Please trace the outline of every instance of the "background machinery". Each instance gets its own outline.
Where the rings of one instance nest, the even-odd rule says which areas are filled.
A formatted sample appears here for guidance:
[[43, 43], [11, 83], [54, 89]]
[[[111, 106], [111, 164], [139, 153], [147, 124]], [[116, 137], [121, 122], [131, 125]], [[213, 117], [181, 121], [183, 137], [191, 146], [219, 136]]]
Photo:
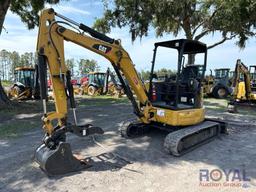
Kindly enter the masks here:
[[40, 97], [39, 87], [37, 79], [37, 75], [36, 71], [37, 69], [30, 67], [17, 67], [19, 68], [15, 68], [15, 83], [13, 84], [8, 92], [8, 96], [15, 99], [31, 99], [33, 95], [34, 100], [35, 99], [39, 99]]
[[232, 85], [233, 89], [232, 99], [230, 100], [228, 108], [229, 112], [236, 112], [237, 110], [237, 106], [240, 105], [244, 105], [248, 106], [255, 105], [256, 101], [256, 91], [254, 86], [255, 86], [253, 79], [252, 80], [253, 75], [252, 68], [255, 68], [251, 65], [250, 70], [248, 68], [244, 63], [243, 64], [239, 58], [236, 63], [235, 71]]
[[[86, 136], [93, 133], [102, 133], [102, 130], [91, 125], [78, 125], [76, 120], [75, 105], [72, 87], [70, 81], [70, 73], [66, 67], [64, 56], [64, 49], [63, 45], [65, 40], [72, 42], [103, 56], [110, 61], [126, 93], [132, 104], [134, 113], [138, 118], [124, 123], [120, 130], [122, 136], [131, 138], [142, 135], [151, 128], [156, 128], [163, 129], [169, 132], [164, 142], [164, 147], [167, 152], [176, 156], [179, 156], [213, 139], [221, 133], [225, 132], [226, 128], [226, 124], [221, 122], [208, 119], [205, 118], [205, 112], [203, 107], [201, 83], [205, 73], [207, 57], [207, 49], [206, 45], [197, 41], [186, 40], [182, 39], [157, 43], [155, 45], [149, 91], [147, 91], [137, 72], [129, 55], [121, 45], [120, 41], [111, 38], [94, 30], [86, 25], [78, 23], [57, 13], [52, 9], [43, 10], [40, 20], [37, 49], [38, 57], [39, 61], [40, 81], [45, 83], [46, 66], [47, 62], [53, 87], [54, 99], [56, 111], [51, 112], [47, 112], [46, 107], [45, 84], [41, 83], [41, 90], [44, 108], [43, 127], [46, 134], [42, 144], [36, 151], [36, 160], [44, 171], [49, 174], [60, 174], [79, 170], [84, 162], [73, 157], [69, 144], [65, 140], [66, 132], [70, 132], [82, 136]], [[174, 50], [178, 53], [177, 75], [175, 81], [172, 80], [161, 83], [153, 83], [155, 62], [158, 47], [162, 47]], [[189, 54], [197, 54], [202, 53], [204, 57], [203, 64], [199, 65], [188, 64], [184, 66], [185, 58]], [[67, 95], [70, 101], [74, 116], [74, 125], [67, 124]], [[155, 101], [152, 96], [155, 92], [159, 95]], [[78, 28], [84, 32], [82, 33], [73, 30], [73, 28]], [[56, 126], [52, 125], [55, 119], [58, 122]], [[56, 19], [57, 17], [62, 19], [61, 21]], [[153, 92], [153, 84], [156, 90]]]
[[109, 71], [105, 72], [107, 73], [101, 72], [92, 72], [88, 73], [87, 78], [88, 76], [88, 81], [84, 81], [78, 89], [79, 90], [75, 90], [76, 93], [77, 91], [80, 95], [87, 94], [91, 96], [106, 94], [107, 90], [108, 92], [108, 87], [109, 75]]
[[120, 97], [122, 95], [123, 91], [121, 84], [120, 84], [116, 78], [116, 76], [109, 70], [111, 69], [107, 69], [106, 73], [102, 72], [92, 72], [88, 73], [86, 77], [86, 81], [83, 80], [80, 86], [81, 87], [75, 86], [74, 89], [75, 94], [83, 95], [84, 94], [88, 94], [89, 96], [102, 95], [108, 95]]
[[215, 74], [213, 77], [212, 72], [212, 70], [210, 76], [208, 76], [204, 79], [203, 84], [204, 89], [204, 93], [215, 98], [219, 98], [221, 99], [225, 98], [232, 93], [231, 85], [232, 83], [231, 79], [232, 77], [229, 68], [219, 68], [221, 69], [216, 69], [214, 70]]

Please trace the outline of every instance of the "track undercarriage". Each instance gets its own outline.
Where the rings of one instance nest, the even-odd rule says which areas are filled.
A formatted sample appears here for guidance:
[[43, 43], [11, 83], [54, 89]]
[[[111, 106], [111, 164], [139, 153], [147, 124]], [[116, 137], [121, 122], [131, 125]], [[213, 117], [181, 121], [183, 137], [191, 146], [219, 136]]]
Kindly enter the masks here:
[[164, 150], [168, 153], [175, 156], [180, 156], [191, 151], [200, 146], [211, 141], [216, 138], [220, 136], [220, 134], [227, 133], [227, 123], [221, 121], [209, 119], [205, 119], [204, 121], [199, 124], [185, 127], [174, 128], [169, 126], [167, 127], [163, 125], [162, 126], [158, 124], [157, 125], [153, 124], [144, 124], [137, 121], [133, 121], [129, 123], [129, 121], [125, 122], [120, 128], [121, 136], [128, 138], [132, 138], [142, 136], [146, 133], [152, 128], [163, 129], [169, 131], [169, 132], [165, 138], [164, 143]]

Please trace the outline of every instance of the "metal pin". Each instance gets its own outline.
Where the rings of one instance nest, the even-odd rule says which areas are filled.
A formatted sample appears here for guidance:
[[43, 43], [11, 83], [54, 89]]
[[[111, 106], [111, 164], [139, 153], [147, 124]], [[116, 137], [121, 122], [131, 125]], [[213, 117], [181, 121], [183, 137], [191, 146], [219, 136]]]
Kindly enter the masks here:
[[46, 116], [47, 111], [46, 104], [46, 99], [43, 99], [43, 107], [44, 113]]
[[55, 13], [55, 15], [62, 19], [67, 21], [73, 24], [74, 25], [79, 26], [79, 23], [78, 23], [73, 20], [62, 15], [58, 13]]
[[74, 118], [74, 122], [76, 126], [77, 125], [77, 121], [76, 112], [76, 108], [72, 108]]

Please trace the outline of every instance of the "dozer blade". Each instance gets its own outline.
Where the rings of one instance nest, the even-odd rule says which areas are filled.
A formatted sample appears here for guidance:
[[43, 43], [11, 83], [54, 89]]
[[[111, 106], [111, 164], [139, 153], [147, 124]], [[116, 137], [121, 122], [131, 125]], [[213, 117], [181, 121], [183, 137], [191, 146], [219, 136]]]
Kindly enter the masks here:
[[70, 144], [64, 142], [60, 142], [56, 149], [50, 149], [44, 144], [37, 148], [35, 155], [35, 159], [36, 161], [40, 166], [40, 167], [48, 176], [52, 176], [61, 175], [73, 172], [79, 171], [86, 168], [90, 167], [90, 165], [85, 162], [74, 157], [71, 150]]
[[186, 127], [177, 131], [172, 132], [167, 135], [164, 142], [164, 147], [167, 152], [175, 156], [180, 156], [206, 143], [211, 141], [222, 133], [226, 133], [226, 128], [227, 124], [224, 123], [219, 121], [211, 120], [205, 120], [205, 121], [197, 125]]

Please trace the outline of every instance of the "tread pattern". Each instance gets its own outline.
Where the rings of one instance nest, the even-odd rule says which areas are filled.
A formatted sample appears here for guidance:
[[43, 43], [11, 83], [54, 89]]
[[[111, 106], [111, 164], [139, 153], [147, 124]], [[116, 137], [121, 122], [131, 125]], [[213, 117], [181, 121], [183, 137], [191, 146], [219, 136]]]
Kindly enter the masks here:
[[[201, 143], [194, 145], [192, 147], [185, 151], [180, 152], [178, 148], [179, 145], [183, 138], [187, 137], [187, 136], [191, 135], [191, 136], [205, 129], [211, 128], [215, 126], [220, 126], [220, 124], [216, 122], [210, 121], [205, 121], [201, 123], [202, 124], [192, 126], [169, 133], [166, 137], [164, 143], [164, 149], [166, 152], [175, 156], [180, 156], [183, 154], [192, 150], [196, 147], [200, 145]], [[220, 128], [219, 128], [216, 136], [219, 135]]]

